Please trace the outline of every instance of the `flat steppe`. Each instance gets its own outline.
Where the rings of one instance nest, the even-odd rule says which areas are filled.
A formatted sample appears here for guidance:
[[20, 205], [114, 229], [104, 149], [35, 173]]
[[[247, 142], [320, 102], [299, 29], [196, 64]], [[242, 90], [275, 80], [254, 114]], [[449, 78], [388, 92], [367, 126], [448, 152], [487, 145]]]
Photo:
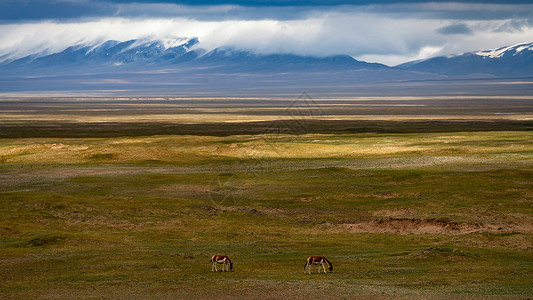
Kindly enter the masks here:
[[[312, 98], [305, 95], [298, 98], [17, 98], [0, 100], [0, 299], [75, 299], [84, 298], [141, 299], [207, 298], [302, 299], [402, 298], [407, 299], [523, 299], [533, 297], [533, 96]], [[324, 255], [333, 263], [334, 273], [309, 275], [302, 271], [308, 255]], [[232, 272], [211, 272], [210, 256], [214, 254], [229, 254], [235, 266]]]

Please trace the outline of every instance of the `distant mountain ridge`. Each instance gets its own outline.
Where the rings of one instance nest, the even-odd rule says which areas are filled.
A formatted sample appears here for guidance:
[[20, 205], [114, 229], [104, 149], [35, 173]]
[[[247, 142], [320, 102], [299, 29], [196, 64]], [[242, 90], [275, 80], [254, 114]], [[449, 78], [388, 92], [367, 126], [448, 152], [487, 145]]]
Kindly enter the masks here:
[[479, 51], [461, 54], [447, 57], [443, 56], [405, 63], [395, 67], [405, 70], [425, 72], [450, 76], [463, 76], [475, 74], [502, 77], [510, 77], [533, 76], [533, 43], [524, 43], [515, 45], [503, 47], [491, 50]]
[[184, 57], [186, 53], [196, 53], [189, 49], [198, 43], [198, 39], [178, 39], [173, 41], [173, 43], [166, 45], [161, 41], [145, 41], [131, 40], [122, 42], [111, 40], [95, 45], [86, 45], [80, 44], [71, 46], [60, 52], [46, 55], [31, 55], [18, 59], [3, 62], [1, 65], [8, 67], [20, 66], [41, 67], [52, 67], [74, 65], [102, 65], [115, 66], [137, 62], [152, 63], [161, 60], [171, 61], [179, 57]]
[[389, 68], [383, 64], [361, 62], [347, 55], [339, 55], [324, 57], [301, 56], [290, 54], [280, 54], [260, 55], [247, 51], [223, 47], [215, 49], [209, 52], [203, 49], [196, 47], [199, 43], [197, 38], [191, 39], [178, 39], [172, 42], [152, 41], [145, 41], [133, 40], [122, 42], [112, 40], [96, 45], [74, 45], [60, 52], [46, 55], [31, 55], [18, 59], [6, 61], [0, 64], [0, 68], [42, 68], [97, 67], [107, 67], [110, 71], [114, 67], [122, 66], [137, 67], [157, 67], [174, 66], [182, 64], [186, 67], [197, 66], [208, 67], [212, 69], [220, 68], [226, 71], [264, 71], [297, 68], [302, 69], [318, 67], [329, 69]]
[[60, 52], [44, 55], [33, 54], [22, 58], [0, 62], [0, 70], [31, 71], [37, 69], [41, 72], [49, 71], [54, 72], [69, 70], [105, 70], [109, 72], [156, 68], [177, 68], [202, 70], [210, 72], [291, 72], [308, 71], [312, 72], [360, 70], [364, 69], [379, 70], [392, 69], [444, 75], [449, 77], [466, 76], [505, 77], [533, 76], [533, 43], [526, 43], [489, 50], [472, 52], [458, 55], [437, 57], [409, 62], [393, 67], [389, 67], [382, 64], [359, 61], [347, 55], [338, 55], [323, 57], [302, 56], [291, 54], [258, 54], [248, 51], [225, 47], [217, 48], [209, 52], [199, 47], [199, 40], [195, 38], [179, 38], [162, 41], [158, 40], [131, 40], [122, 42], [111, 40], [91, 45], [73, 45]]
[[296, 90], [328, 93], [359, 93], [363, 90], [383, 91], [383, 84], [409, 83], [400, 89], [394, 89], [394, 93], [416, 93], [415, 89], [409, 87], [412, 82], [439, 81], [450, 79], [505, 78], [533, 76], [532, 44], [523, 44], [486, 51], [481, 51], [448, 57], [438, 57], [391, 67], [382, 64], [359, 61], [347, 55], [336, 55], [324, 57], [303, 56], [291, 54], [260, 54], [234, 48], [222, 47], [207, 51], [201, 48], [197, 38], [182, 38], [169, 40], [152, 40], [108, 41], [96, 44], [81, 44], [71, 46], [57, 53], [29, 55], [18, 59], [5, 60], [0, 63], [0, 93], [43, 92], [99, 93], [120, 95], [155, 94], [173, 95], [178, 94], [247, 94], [290, 93]]
[[[109, 41], [92, 45], [74, 45], [57, 53], [32, 55], [0, 63], [0, 93], [41, 92], [53, 92], [133, 94], [194, 94], [215, 93], [230, 94], [239, 93], [258, 94], [298, 90], [344, 90], [360, 83], [406, 80], [417, 80], [429, 78], [427, 74], [421, 75], [416, 72], [399, 70], [380, 64], [359, 61], [347, 55], [337, 55], [325, 57], [302, 56], [291, 54], [272, 54], [264, 55], [234, 48], [222, 47], [207, 51], [199, 46], [199, 41], [195, 38], [183, 38], [174, 40], [156, 41], [147, 40]], [[429, 77], [436, 80], [438, 76]]]

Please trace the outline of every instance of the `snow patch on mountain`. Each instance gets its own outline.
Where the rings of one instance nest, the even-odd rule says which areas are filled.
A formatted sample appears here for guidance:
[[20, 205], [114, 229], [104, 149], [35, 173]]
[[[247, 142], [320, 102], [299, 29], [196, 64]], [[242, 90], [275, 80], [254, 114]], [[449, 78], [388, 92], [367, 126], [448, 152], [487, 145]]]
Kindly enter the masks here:
[[185, 44], [191, 40], [190, 38], [168, 38], [161, 40], [161, 41], [165, 49], [181, 46]]
[[449, 76], [454, 77], [460, 76], [473, 77], [499, 77], [504, 78], [533, 76], [533, 43], [523, 43], [485, 51], [471, 52], [453, 56], [445, 56], [435, 57], [419, 61], [405, 63], [396, 67], [400, 69], [420, 72], [424, 72]]
[[24, 60], [28, 62], [48, 56], [75, 52], [88, 58], [101, 57], [106, 57], [110, 58], [114, 56], [128, 54], [129, 56], [140, 55], [148, 56], [163, 53], [167, 51], [171, 52], [176, 51], [184, 53], [190, 50], [199, 43], [197, 38], [182, 38], [167, 38], [159, 40], [142, 39], [125, 41], [108, 40], [95, 43], [81, 43], [66, 48], [59, 52], [52, 52], [48, 49], [43, 50], [24, 56], [19, 56], [16, 52], [10, 53], [0, 56], [0, 64], [8, 63], [19, 60]]
[[474, 54], [484, 57], [493, 58], [500, 58], [507, 54], [512, 53], [513, 56], [518, 55], [525, 50], [533, 51], [533, 43], [520, 43], [522, 44], [518, 44], [510, 46], [484, 51], [474, 52]]

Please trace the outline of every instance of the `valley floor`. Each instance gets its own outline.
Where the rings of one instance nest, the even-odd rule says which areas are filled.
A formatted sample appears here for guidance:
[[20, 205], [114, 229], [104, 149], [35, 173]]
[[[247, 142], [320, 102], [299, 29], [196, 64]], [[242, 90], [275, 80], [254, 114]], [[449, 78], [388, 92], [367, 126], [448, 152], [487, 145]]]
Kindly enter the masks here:
[[[533, 297], [533, 129], [531, 100], [516, 100], [505, 118], [490, 107], [468, 114], [455, 111], [455, 118], [442, 117], [435, 106], [423, 102], [432, 118], [375, 118], [381, 107], [368, 116], [334, 118], [328, 113], [337, 108], [320, 102], [313, 109], [317, 114], [264, 113], [265, 107], [236, 114], [235, 122], [177, 113], [173, 120], [156, 121], [150, 114], [140, 113], [127, 122], [95, 115], [80, 108], [64, 113], [71, 119], [61, 120], [61, 113], [3, 109], [0, 129], [0, 297], [8, 299], [35, 298], [58, 299], [72, 298], [155, 299], [175, 298], [334, 299], [402, 299], [521, 299]], [[302, 271], [308, 255], [325, 255], [334, 265], [333, 273], [308, 275]], [[211, 272], [210, 257], [214, 254], [229, 254], [234, 264], [233, 272]], [[403, 107], [387, 110], [389, 116], [404, 116]], [[107, 106], [101, 115], [111, 114]]]

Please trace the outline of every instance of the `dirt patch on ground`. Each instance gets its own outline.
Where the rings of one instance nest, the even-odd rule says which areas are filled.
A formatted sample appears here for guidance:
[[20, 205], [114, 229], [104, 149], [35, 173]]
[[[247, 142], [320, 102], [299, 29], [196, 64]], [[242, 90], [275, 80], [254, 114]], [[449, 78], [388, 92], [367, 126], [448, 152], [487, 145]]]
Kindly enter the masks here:
[[398, 209], [384, 210], [377, 211], [372, 213], [373, 216], [380, 217], [399, 218], [403, 217], [412, 216], [415, 214], [415, 210], [411, 209], [399, 208]]
[[398, 218], [394, 218], [389, 218], [377, 219], [366, 222], [354, 224], [338, 224], [353, 233], [361, 233], [365, 232], [376, 233], [411, 234], [463, 234], [482, 231], [488, 229], [484, 226], [479, 224], [472, 224], [460, 223], [439, 219]]
[[385, 192], [383, 193], [374, 193], [360, 194], [359, 197], [374, 198], [386, 199], [395, 198], [400, 196], [401, 195], [397, 193]]
[[268, 208], [264, 208], [258, 209], [259, 208], [241, 207], [237, 207], [218, 205], [215, 204], [215, 206], [200, 206], [199, 208], [203, 211], [210, 216], [217, 216], [220, 214], [227, 212], [240, 212], [252, 215], [260, 216], [265, 215], [270, 215], [280, 217], [284, 216], [284, 211], [281, 209]]

